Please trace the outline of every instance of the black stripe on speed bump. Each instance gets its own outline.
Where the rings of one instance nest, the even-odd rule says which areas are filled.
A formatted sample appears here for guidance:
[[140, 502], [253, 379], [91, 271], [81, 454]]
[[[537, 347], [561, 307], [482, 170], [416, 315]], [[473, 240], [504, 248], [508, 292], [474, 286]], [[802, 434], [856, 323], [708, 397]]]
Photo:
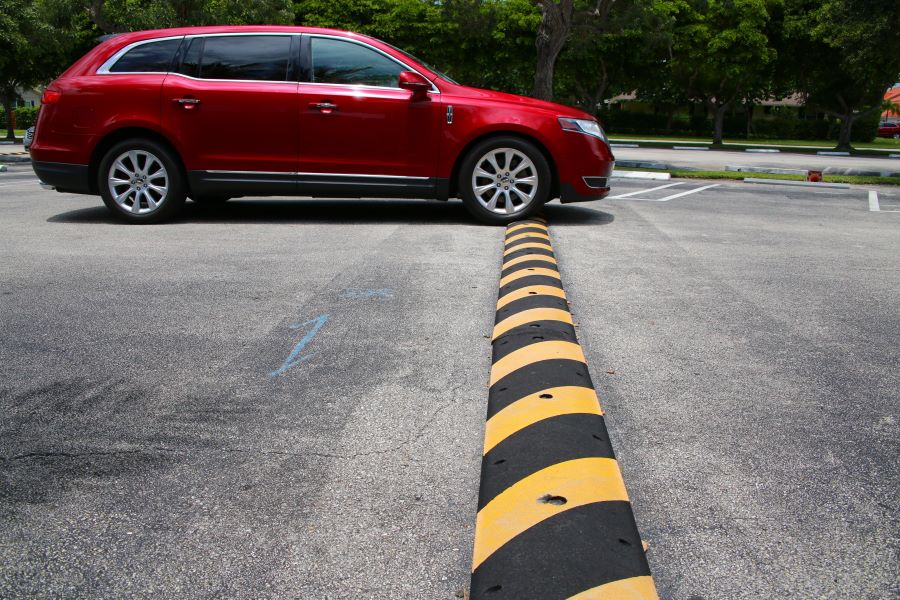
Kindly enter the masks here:
[[[573, 327], [567, 323], [556, 321], [536, 321], [513, 328], [503, 334], [492, 342], [492, 361], [496, 362], [515, 351], [532, 344], [544, 341], [565, 341], [577, 343], [576, 333]], [[530, 327], [535, 324], [540, 327]]]
[[483, 457], [478, 509], [482, 508], [497, 495], [520, 480], [547, 467], [569, 460], [592, 457], [614, 458], [602, 415], [578, 413], [561, 415], [539, 421], [508, 437], [494, 447]]
[[472, 573], [471, 599], [512, 600], [540, 600], [563, 599], [600, 585], [626, 578], [651, 575], [629, 502], [609, 501], [589, 504], [571, 509], [535, 525], [498, 549]]
[[507, 284], [500, 288], [500, 293], [499, 298], [513, 291], [526, 287], [537, 285], [545, 285], [555, 287], [562, 289], [562, 284], [560, 279], [546, 275], [529, 275], [515, 280]]
[[518, 235], [526, 233], [539, 233], [547, 235], [549, 230], [539, 227], [528, 227], [526, 228], [520, 229], [506, 235], [506, 239]]
[[521, 238], [505, 244], [505, 250], [508, 250], [520, 245], [527, 243], [538, 243], [549, 246], [551, 244], [547, 238], [535, 236], [534, 237], [528, 236], [530, 237]]
[[574, 385], [593, 388], [586, 364], [579, 361], [564, 359], [556, 359], [537, 362], [517, 370], [499, 380], [490, 388], [488, 404], [488, 419], [510, 404], [524, 397], [548, 388]]
[[561, 297], [538, 294], [526, 296], [508, 303], [496, 311], [495, 318], [495, 322], [498, 324], [505, 319], [520, 312], [534, 308], [554, 308], [568, 311], [569, 310], [567, 301]]
[[558, 272], [558, 267], [555, 263], [539, 260], [528, 260], [511, 266], [501, 271], [501, 278], [520, 270], [531, 268], [544, 268], [553, 270]]
[[549, 248], [525, 248], [513, 251], [503, 257], [503, 264], [515, 258], [526, 255], [531, 254], [547, 256], [555, 258], [553, 251]]

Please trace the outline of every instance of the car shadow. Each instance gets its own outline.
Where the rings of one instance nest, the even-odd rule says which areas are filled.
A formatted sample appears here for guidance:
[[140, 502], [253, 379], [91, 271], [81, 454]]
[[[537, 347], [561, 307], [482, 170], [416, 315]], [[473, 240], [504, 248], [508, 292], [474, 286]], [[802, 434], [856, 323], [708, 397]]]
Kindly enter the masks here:
[[[303, 199], [245, 199], [241, 198], [219, 205], [207, 206], [188, 201], [180, 215], [165, 225], [208, 223], [270, 223], [274, 224], [307, 223], [337, 224], [346, 223], [390, 223], [423, 224], [438, 223], [472, 225], [476, 223], [457, 199], [445, 202], [415, 200]], [[606, 224], [613, 221], [613, 215], [584, 207], [567, 205], [550, 204], [545, 207], [545, 213], [551, 224], [580, 225]], [[60, 213], [47, 219], [50, 223], [121, 224], [103, 205]]]

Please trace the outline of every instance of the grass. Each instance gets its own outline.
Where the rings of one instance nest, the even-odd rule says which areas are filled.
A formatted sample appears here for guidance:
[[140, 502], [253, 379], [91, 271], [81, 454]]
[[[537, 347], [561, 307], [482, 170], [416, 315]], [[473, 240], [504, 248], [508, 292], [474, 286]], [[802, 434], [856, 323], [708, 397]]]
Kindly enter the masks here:
[[[18, 141], [21, 141], [24, 137], [25, 133], [25, 129], [15, 129], [14, 134]], [[8, 130], [4, 127], [0, 129], [0, 141], [5, 139]]]
[[[684, 170], [662, 171], [650, 169], [627, 169], [630, 170], [652, 172], [669, 172], [673, 178], [719, 179], [740, 180], [747, 178], [758, 178], [799, 181], [804, 181], [805, 177], [801, 175], [759, 173], [728, 171], [704, 170]], [[900, 185], [900, 177], [861, 176], [839, 175], [825, 174], [823, 180], [827, 183], [843, 183], [861, 185]]]
[[[734, 147], [790, 147], [807, 146], [827, 150], [833, 149], [836, 144], [834, 140], [807, 140], [785, 139], [755, 139], [733, 138], [724, 140], [724, 145]], [[685, 142], [701, 142], [705, 144], [711, 144], [711, 139], [707, 137], [687, 136], [646, 135], [617, 134], [609, 133], [611, 141], [652, 140], [664, 143]], [[872, 143], [853, 143], [853, 149], [860, 150], [900, 151], [900, 139], [888, 138], [876, 138]]]

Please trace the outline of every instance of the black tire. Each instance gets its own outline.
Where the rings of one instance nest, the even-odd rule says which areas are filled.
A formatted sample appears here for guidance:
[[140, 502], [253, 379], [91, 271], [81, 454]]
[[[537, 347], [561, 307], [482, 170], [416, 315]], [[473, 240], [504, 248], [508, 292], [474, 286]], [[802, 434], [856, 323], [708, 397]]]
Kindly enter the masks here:
[[[520, 138], [511, 136], [497, 136], [479, 143], [471, 149], [462, 162], [457, 183], [459, 194], [467, 211], [478, 220], [484, 223], [495, 225], [505, 225], [511, 222], [531, 217], [540, 211], [549, 198], [552, 182], [551, 168], [542, 152], [533, 144]], [[512, 198], [512, 213], [507, 212], [506, 200], [502, 197], [498, 199], [498, 206], [493, 210], [489, 209], [490, 202], [484, 203], [491, 190], [487, 190], [480, 198], [476, 193], [473, 180], [473, 175], [478, 164], [493, 150], [508, 149], [519, 152], [531, 161], [537, 181], [535, 189], [530, 190], [527, 183], [523, 189], [529, 194], [533, 193], [533, 197], [526, 203], [519, 194], [506, 194], [505, 198]], [[501, 165], [498, 157], [498, 165], [502, 167], [495, 184], [499, 191], [512, 189], [503, 185], [508, 182], [500, 179], [511, 165]], [[495, 180], [485, 178], [474, 181], [483, 181], [481, 188]], [[504, 203], [503, 212], [499, 212], [499, 203]], [[521, 206], [515, 205], [516, 201], [521, 202]]]
[[[153, 140], [142, 138], [134, 138], [117, 143], [105, 155], [101, 161], [98, 170], [98, 188], [105, 206], [119, 218], [129, 223], [142, 224], [158, 223], [171, 218], [177, 214], [183, 206], [186, 198], [186, 185], [180, 161], [167, 147]], [[117, 202], [111, 189], [111, 178], [113, 174], [118, 175], [115, 179], [121, 181], [128, 171], [117, 170], [110, 174], [115, 161], [131, 151], [135, 152], [138, 164], [133, 166], [131, 158], [124, 158], [122, 164], [136, 173], [140, 171], [142, 166], [146, 169], [141, 185], [145, 195], [131, 191]], [[157, 165], [149, 160], [148, 156], [153, 158], [164, 168], [165, 186], [166, 191], [164, 195], [155, 190], [151, 192], [154, 181], [158, 184], [164, 180], [151, 178]], [[133, 187], [126, 183], [119, 183], [114, 189], [121, 194]], [[155, 207], [150, 206], [150, 199], [156, 200]], [[139, 205], [135, 211], [135, 196]]]

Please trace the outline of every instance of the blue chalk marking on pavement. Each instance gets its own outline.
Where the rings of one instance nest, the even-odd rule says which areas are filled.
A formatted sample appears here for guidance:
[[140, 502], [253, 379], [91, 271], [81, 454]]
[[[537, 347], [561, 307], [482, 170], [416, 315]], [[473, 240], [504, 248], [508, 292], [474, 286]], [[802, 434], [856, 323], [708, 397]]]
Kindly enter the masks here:
[[274, 378], [282, 374], [292, 367], [314, 356], [315, 353], [302, 356], [300, 354], [329, 319], [329, 315], [325, 314], [300, 324], [296, 324], [289, 326], [293, 329], [299, 329], [310, 325], [314, 325], [295, 346], [280, 368], [270, 373], [270, 377]]
[[347, 299], [386, 298], [392, 298], [394, 291], [390, 288], [369, 289], [355, 288], [347, 288], [340, 294], [340, 298]]

